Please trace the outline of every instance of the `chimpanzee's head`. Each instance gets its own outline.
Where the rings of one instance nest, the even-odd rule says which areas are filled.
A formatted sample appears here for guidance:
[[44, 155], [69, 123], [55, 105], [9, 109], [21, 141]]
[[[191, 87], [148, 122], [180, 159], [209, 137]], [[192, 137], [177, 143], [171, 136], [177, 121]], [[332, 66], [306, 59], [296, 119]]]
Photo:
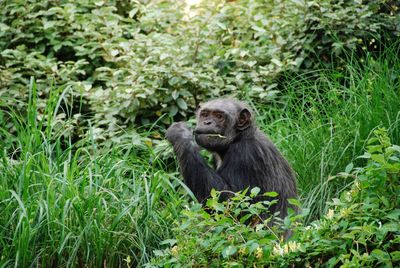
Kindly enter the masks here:
[[194, 131], [196, 142], [202, 147], [213, 152], [225, 151], [238, 135], [249, 128], [253, 127], [253, 117], [250, 108], [242, 102], [232, 99], [215, 99], [199, 105], [196, 113], [197, 125]]

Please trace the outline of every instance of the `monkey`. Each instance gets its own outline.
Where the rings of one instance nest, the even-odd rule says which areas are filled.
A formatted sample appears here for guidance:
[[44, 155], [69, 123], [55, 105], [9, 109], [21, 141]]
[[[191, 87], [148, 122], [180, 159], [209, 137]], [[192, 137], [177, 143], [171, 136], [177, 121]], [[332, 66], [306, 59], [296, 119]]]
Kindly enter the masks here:
[[[230, 197], [229, 193], [242, 191], [248, 188], [260, 187], [260, 194], [267, 192], [278, 192], [277, 203], [268, 208], [270, 216], [276, 214], [283, 219], [288, 215], [288, 206], [297, 212], [297, 208], [289, 204], [288, 198], [297, 198], [297, 190], [294, 172], [287, 161], [276, 147], [256, 125], [254, 114], [247, 104], [239, 100], [227, 98], [218, 98], [199, 105], [196, 112], [196, 119], [197, 123], [193, 132], [185, 122], [175, 122], [167, 129], [166, 138], [172, 145], [180, 167], [180, 171], [184, 179], [184, 182], [193, 193], [200, 203], [204, 203], [210, 196], [211, 190], [214, 189], [221, 192], [221, 197], [224, 201]], [[199, 153], [202, 148], [211, 152], [214, 156], [216, 169], [211, 168]]]

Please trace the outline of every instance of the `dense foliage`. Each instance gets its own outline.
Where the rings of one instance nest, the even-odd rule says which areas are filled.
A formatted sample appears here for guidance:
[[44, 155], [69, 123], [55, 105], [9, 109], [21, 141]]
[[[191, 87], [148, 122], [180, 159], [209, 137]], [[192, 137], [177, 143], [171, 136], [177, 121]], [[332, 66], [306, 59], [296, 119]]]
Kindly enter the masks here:
[[[212, 1], [188, 12], [183, 3], [178, 1], [75, 1], [71, 0], [49, 1], [7, 1], [0, 2], [0, 95], [12, 105], [24, 108], [28, 94], [27, 87], [31, 75], [35, 77], [39, 86], [40, 96], [39, 111], [43, 112], [50, 84], [68, 85], [69, 102], [75, 101], [76, 105], [68, 116], [76, 119], [73, 135], [82, 134], [86, 119], [95, 119], [90, 123], [96, 126], [96, 137], [101, 138], [121, 132], [121, 127], [130, 126], [139, 117], [144, 123], [165, 114], [161, 121], [168, 123], [171, 116], [183, 116], [200, 100], [225, 94], [256, 97], [265, 102], [277, 96], [275, 79], [284, 71], [307, 70], [326, 64], [330, 64], [347, 49], [358, 50], [377, 50], [382, 43], [382, 33], [386, 33], [388, 39], [399, 35], [398, 7], [394, 1], [383, 0], [375, 1], [302, 1], [251, 0], [233, 1]], [[82, 97], [84, 102], [80, 105], [78, 100]]]
[[[208, 201], [207, 207], [216, 212], [210, 215], [198, 205], [186, 209], [174, 229], [176, 239], [163, 242], [170, 246], [164, 250], [158, 250], [151, 266], [168, 267], [185, 267], [189, 266], [204, 267], [309, 267], [374, 267], [381, 264], [387, 267], [397, 267], [400, 263], [400, 184], [400, 146], [392, 145], [384, 129], [377, 129], [374, 136], [369, 140], [366, 153], [359, 157], [369, 159], [365, 167], [353, 168], [353, 164], [348, 165], [345, 172], [339, 174], [340, 178], [349, 176], [353, 178], [352, 186], [331, 202], [329, 211], [323, 218], [308, 225], [296, 224], [299, 216], [288, 217], [284, 221], [285, 228], [292, 228], [294, 234], [287, 242], [282, 239], [278, 230], [268, 227], [267, 221], [252, 225], [242, 224], [250, 216], [259, 217], [265, 208], [256, 204], [250, 205], [248, 198], [241, 193], [228, 202], [218, 203], [217, 195]], [[243, 211], [248, 212], [246, 216], [239, 218]]]

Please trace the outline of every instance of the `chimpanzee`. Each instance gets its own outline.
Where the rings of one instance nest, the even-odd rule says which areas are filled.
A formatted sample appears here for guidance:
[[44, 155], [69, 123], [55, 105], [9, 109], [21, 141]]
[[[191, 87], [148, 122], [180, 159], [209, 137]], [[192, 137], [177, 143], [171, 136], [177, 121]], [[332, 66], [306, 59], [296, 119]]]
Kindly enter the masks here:
[[[295, 210], [297, 209], [288, 204], [287, 198], [297, 198], [295, 177], [291, 167], [271, 141], [261, 132], [255, 124], [254, 116], [250, 108], [243, 102], [233, 99], [222, 98], [212, 100], [200, 105], [196, 111], [197, 125], [194, 130], [195, 143], [193, 139], [193, 133], [184, 122], [173, 123], [167, 130], [166, 137], [173, 145], [174, 151], [180, 164], [180, 169], [185, 183], [191, 190], [199, 201], [204, 203], [209, 196], [212, 188], [221, 192], [222, 199], [230, 198], [228, 192], [237, 192], [248, 188], [259, 187], [262, 192], [278, 192], [278, 203], [269, 208], [271, 215], [279, 211], [279, 217], [284, 218], [287, 214], [287, 208], [291, 207]], [[212, 169], [201, 156], [199, 152], [201, 147], [213, 153], [216, 164], [216, 169]]]

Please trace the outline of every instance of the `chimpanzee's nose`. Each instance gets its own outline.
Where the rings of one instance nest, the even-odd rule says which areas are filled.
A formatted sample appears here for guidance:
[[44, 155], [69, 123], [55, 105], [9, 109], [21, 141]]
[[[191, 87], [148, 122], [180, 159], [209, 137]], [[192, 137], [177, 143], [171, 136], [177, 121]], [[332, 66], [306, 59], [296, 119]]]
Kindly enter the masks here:
[[205, 125], [211, 125], [212, 121], [211, 123], [211, 120], [207, 120], [202, 123]]

